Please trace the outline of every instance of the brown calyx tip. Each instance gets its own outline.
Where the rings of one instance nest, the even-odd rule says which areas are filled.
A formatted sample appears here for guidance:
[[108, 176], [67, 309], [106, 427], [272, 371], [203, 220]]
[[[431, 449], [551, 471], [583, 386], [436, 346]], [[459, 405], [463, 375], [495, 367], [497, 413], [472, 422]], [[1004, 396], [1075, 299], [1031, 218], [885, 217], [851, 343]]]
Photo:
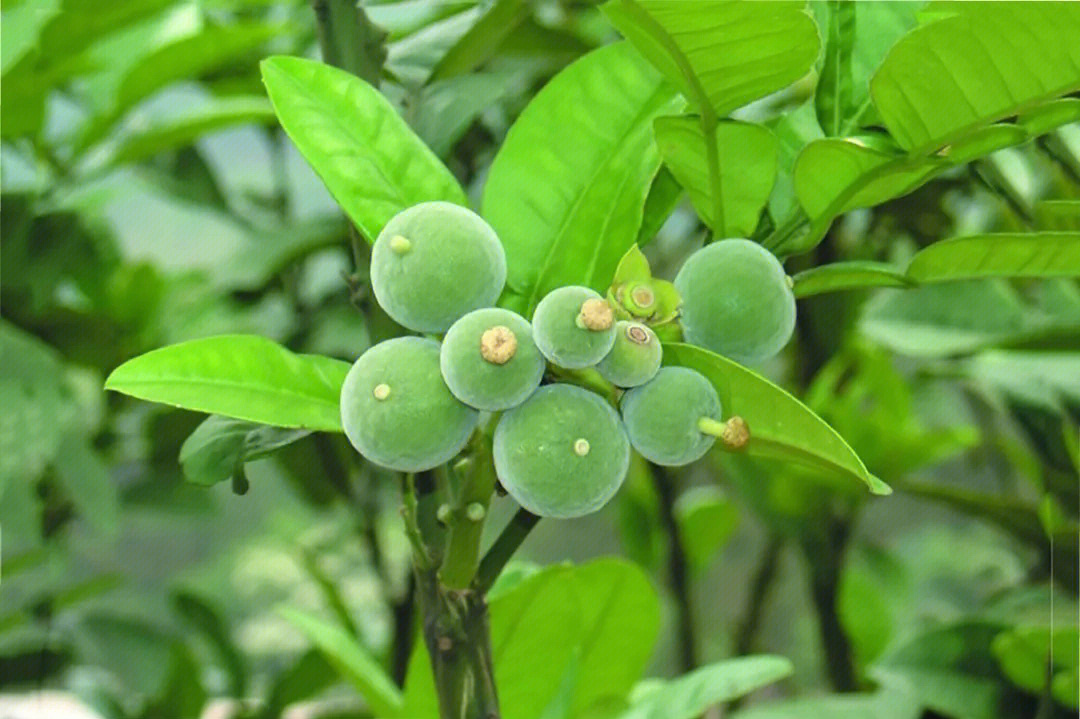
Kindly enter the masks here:
[[498, 325], [488, 329], [482, 334], [480, 342], [480, 353], [483, 359], [489, 363], [501, 365], [507, 363], [515, 356], [518, 345], [516, 335], [508, 327]]
[[650, 339], [650, 334], [647, 328], [639, 324], [631, 324], [626, 327], [625, 334], [628, 340], [634, 344], [643, 345], [648, 344]]
[[745, 448], [750, 439], [750, 430], [748, 425], [744, 419], [740, 416], [734, 415], [725, 422], [720, 437], [721, 442], [730, 450], [740, 450]]
[[582, 305], [578, 319], [581, 326], [587, 329], [595, 331], [601, 331], [609, 329], [614, 323], [614, 312], [610, 305], [603, 298], [592, 298], [585, 301]]

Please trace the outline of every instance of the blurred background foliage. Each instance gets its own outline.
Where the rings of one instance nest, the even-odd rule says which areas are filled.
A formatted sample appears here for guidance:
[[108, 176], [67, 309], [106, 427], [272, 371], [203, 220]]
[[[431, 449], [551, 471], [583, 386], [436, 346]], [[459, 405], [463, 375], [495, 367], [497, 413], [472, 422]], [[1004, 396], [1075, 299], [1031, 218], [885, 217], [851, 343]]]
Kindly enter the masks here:
[[[0, 587], [0, 691], [9, 695], [47, 687], [73, 692], [106, 717], [194, 717], [214, 706], [221, 716], [271, 717], [300, 702], [309, 716], [368, 716], [364, 704], [276, 608], [283, 603], [338, 620], [402, 679], [414, 637], [408, 550], [398, 522], [398, 488], [361, 463], [340, 436], [262, 430], [241, 422], [198, 434], [201, 416], [102, 392], [103, 377], [125, 359], [164, 344], [221, 333], [258, 333], [298, 350], [353, 360], [372, 342], [399, 332], [364, 295], [363, 257], [352, 257], [346, 222], [324, 188], [279, 129], [258, 77], [257, 60], [273, 53], [319, 57], [316, 16], [302, 0], [4, 0], [2, 18], [2, 315], [0, 329], [0, 482], [3, 572]], [[763, 371], [818, 410], [897, 493], [885, 499], [811, 471], [726, 454], [657, 478], [637, 466], [615, 503], [584, 521], [542, 521], [524, 545], [516, 571], [528, 576], [539, 565], [622, 553], [649, 571], [663, 599], [664, 620], [650, 672], [664, 677], [724, 657], [766, 651], [791, 658], [795, 676], [744, 705], [742, 717], [843, 716], [1048, 717], [1076, 712], [1078, 423], [1080, 416], [1080, 290], [1072, 280], [956, 282], [909, 290], [857, 290], [802, 299], [796, 341]], [[575, 58], [618, 37], [593, 3], [570, 0], [503, 2], [398, 0], [365, 4], [387, 54], [380, 87], [477, 200], [492, 158], [511, 121], [544, 83]], [[959, 234], [1032, 228], [1080, 229], [1080, 127], [1073, 125], [944, 175], [903, 198], [843, 216], [813, 252], [791, 258], [789, 272], [839, 260], [903, 261], [932, 240]], [[781, 139], [781, 173], [769, 209], [790, 206], [793, 154], [814, 135], [813, 76], [735, 114], [772, 125]], [[684, 196], [644, 250], [662, 277], [703, 242], [706, 232]], [[914, 26], [915, 15], [902, 7], [889, 21]], [[506, 517], [515, 509], [503, 498], [494, 509]], [[655, 192], [674, 187], [662, 171]]]

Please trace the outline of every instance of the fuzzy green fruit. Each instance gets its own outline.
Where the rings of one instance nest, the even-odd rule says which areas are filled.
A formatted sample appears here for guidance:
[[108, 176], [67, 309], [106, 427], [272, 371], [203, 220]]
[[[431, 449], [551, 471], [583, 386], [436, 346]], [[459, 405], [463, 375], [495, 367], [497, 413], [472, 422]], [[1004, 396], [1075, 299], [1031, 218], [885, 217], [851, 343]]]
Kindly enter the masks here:
[[710, 244], [689, 256], [673, 282], [682, 299], [681, 318], [686, 341], [745, 364], [758, 363], [775, 355], [791, 338], [795, 325], [795, 299], [785, 271], [774, 255], [757, 243], [743, 239], [727, 239]]
[[486, 411], [498, 411], [515, 407], [527, 399], [539, 386], [546, 366], [545, 360], [534, 343], [530, 323], [518, 314], [502, 308], [483, 308], [469, 313], [454, 323], [446, 334], [441, 348], [440, 365], [443, 377], [451, 392], [461, 401], [475, 408]]
[[656, 464], [668, 466], [682, 466], [700, 459], [712, 446], [716, 439], [711, 432], [719, 425], [721, 406], [716, 390], [706, 378], [695, 370], [679, 367], [665, 367], [660, 369], [652, 380], [625, 393], [621, 401], [622, 416], [631, 444], [643, 457]]
[[542, 354], [553, 364], [566, 369], [582, 369], [596, 365], [611, 349], [615, 341], [614, 314], [610, 306], [599, 294], [589, 288], [578, 286], [565, 286], [552, 291], [538, 303], [533, 318], [534, 339]]
[[478, 413], [455, 398], [443, 382], [439, 367], [440, 344], [433, 340], [414, 337], [401, 337], [382, 342], [368, 349], [354, 364], [343, 383], [341, 395], [341, 416], [346, 436], [359, 453], [371, 462], [390, 469], [406, 472], [423, 471], [447, 462], [463, 449], [477, 424]]
[[609, 353], [597, 364], [596, 369], [603, 377], [616, 386], [627, 388], [637, 386], [649, 381], [659, 369], [662, 358], [662, 346], [655, 333], [646, 325], [632, 321], [618, 321], [615, 326], [616, 341]]
[[528, 511], [544, 517], [569, 518], [581, 516], [598, 510], [611, 499], [625, 479], [629, 461], [629, 444], [618, 415], [600, 396], [574, 385], [556, 384], [541, 387], [523, 405], [504, 413], [494, 432], [493, 450], [496, 473], [503, 487]]
[[391, 318], [406, 328], [419, 332], [445, 332], [456, 320], [472, 310], [493, 305], [501, 293], [506, 279], [506, 263], [504, 250], [494, 230], [480, 217], [466, 208], [448, 202], [427, 202], [406, 209], [394, 216], [382, 230], [373, 247], [370, 272], [372, 289], [379, 304]]

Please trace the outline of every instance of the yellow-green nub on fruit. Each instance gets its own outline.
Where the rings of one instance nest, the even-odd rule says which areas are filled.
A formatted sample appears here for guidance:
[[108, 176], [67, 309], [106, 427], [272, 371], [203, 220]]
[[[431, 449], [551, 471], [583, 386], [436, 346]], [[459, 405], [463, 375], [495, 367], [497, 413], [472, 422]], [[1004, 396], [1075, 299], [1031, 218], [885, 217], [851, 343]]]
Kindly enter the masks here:
[[459, 318], [472, 310], [493, 305], [502, 291], [506, 276], [506, 263], [504, 250], [494, 230], [480, 217], [466, 208], [447, 202], [427, 202], [406, 209], [394, 216], [385, 226], [373, 245], [370, 272], [372, 289], [379, 304], [391, 318], [406, 328], [419, 332], [443, 333]]
[[653, 330], [640, 322], [630, 321], [620, 321], [616, 323], [616, 340], [610, 352], [595, 366], [602, 377], [618, 387], [628, 388], [643, 384], [653, 378], [660, 366], [662, 358], [662, 345]]
[[446, 334], [442, 346], [440, 361], [442, 376], [453, 395], [470, 406], [485, 411], [500, 411], [516, 406], [527, 399], [540, 384], [546, 365], [543, 357], [533, 340], [531, 326], [523, 317], [509, 310], [498, 308], [485, 308], [471, 312], [455, 322]]
[[578, 517], [598, 510], [612, 498], [625, 478], [629, 461], [629, 443], [618, 415], [607, 402], [598, 395], [576, 386], [564, 384], [552, 384], [540, 388], [523, 404], [505, 413], [497, 425], [493, 440], [493, 454], [497, 476], [505, 490], [528, 511], [543, 517], [566, 518]]
[[415, 337], [401, 337], [382, 342], [368, 349], [348, 372], [341, 391], [341, 417], [346, 436], [359, 453], [373, 463], [396, 471], [413, 472], [427, 470], [449, 461], [464, 448], [478, 421], [478, 413], [455, 398], [446, 386], [439, 371], [440, 346], [437, 341]]
[[673, 282], [682, 299], [680, 315], [686, 341], [745, 364], [758, 363], [775, 355], [791, 338], [795, 325], [796, 308], [794, 295], [783, 267], [774, 255], [757, 243], [743, 239], [726, 239], [708, 245], [689, 256]]
[[542, 354], [555, 365], [567, 369], [582, 369], [596, 365], [610, 350], [615, 340], [614, 317], [610, 305], [593, 290], [579, 286], [565, 286], [552, 291], [540, 301], [536, 308], [533, 318], [534, 339]]
[[622, 302], [623, 307], [632, 314], [638, 317], [647, 317], [655, 311], [656, 303], [656, 299], [654, 291], [646, 284], [633, 284], [623, 293]]
[[646, 459], [656, 464], [667, 466], [682, 466], [700, 459], [712, 446], [716, 438], [713, 434], [703, 432], [699, 423], [704, 418], [719, 424], [721, 406], [716, 390], [706, 378], [695, 370], [679, 367], [665, 367], [660, 369], [652, 380], [625, 393], [621, 401], [622, 416], [631, 444]]

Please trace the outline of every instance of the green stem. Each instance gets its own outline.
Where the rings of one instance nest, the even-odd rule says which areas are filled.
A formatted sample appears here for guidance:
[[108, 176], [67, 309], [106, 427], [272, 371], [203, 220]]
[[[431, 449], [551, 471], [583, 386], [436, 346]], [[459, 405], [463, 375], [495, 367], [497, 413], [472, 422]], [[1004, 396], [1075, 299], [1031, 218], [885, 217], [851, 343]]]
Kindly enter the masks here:
[[675, 497], [673, 476], [666, 470], [658, 466], [652, 466], [652, 473], [654, 484], [659, 500], [660, 518], [665, 531], [668, 536], [669, 550], [667, 560], [668, 584], [675, 601], [678, 636], [678, 650], [681, 671], [685, 673], [695, 668], [698, 664], [693, 623], [693, 609], [690, 589], [689, 572], [685, 550], [674, 512]]
[[416, 491], [415, 477], [412, 473], [405, 475], [405, 486], [403, 494], [403, 503], [401, 511], [405, 524], [407, 537], [412, 547], [414, 565], [420, 570], [430, 569], [433, 563], [432, 559], [423, 538], [418, 519], [418, 503]]
[[491, 441], [488, 435], [478, 432], [475, 450], [471, 456], [471, 463], [463, 480], [449, 519], [449, 536], [442, 566], [438, 576], [445, 586], [451, 589], [460, 590], [467, 588], [475, 575], [479, 564], [479, 551], [484, 522], [496, 482], [491, 450]]
[[480, 562], [473, 584], [477, 592], [484, 593], [492, 586], [506, 564], [541, 518], [521, 508], [504, 529]]

